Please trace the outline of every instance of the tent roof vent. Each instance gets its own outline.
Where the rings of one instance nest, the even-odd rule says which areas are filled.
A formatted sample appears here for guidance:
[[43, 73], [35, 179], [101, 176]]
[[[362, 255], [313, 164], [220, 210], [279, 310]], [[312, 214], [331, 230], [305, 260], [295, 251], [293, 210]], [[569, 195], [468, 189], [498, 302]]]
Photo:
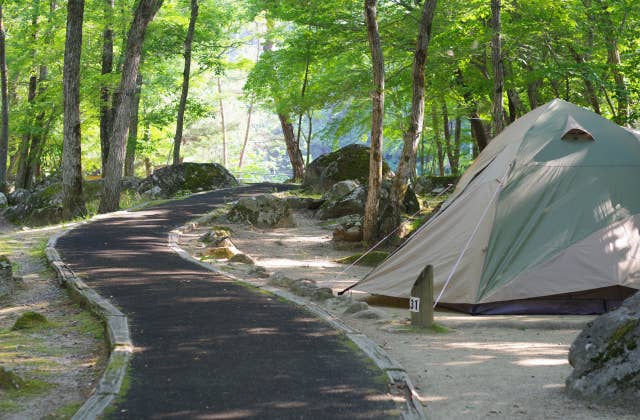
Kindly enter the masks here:
[[576, 121], [572, 116], [568, 116], [566, 124], [561, 138], [564, 140], [595, 140], [593, 136]]

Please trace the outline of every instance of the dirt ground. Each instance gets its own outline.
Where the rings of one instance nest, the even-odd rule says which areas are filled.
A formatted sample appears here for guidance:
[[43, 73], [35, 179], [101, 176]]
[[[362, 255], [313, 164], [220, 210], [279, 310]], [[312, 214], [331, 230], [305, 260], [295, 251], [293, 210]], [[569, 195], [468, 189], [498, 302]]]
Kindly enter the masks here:
[[[437, 323], [446, 327], [447, 333], [417, 333], [408, 331], [408, 303], [402, 300], [385, 300], [354, 292], [351, 298], [364, 301], [385, 312], [382, 319], [362, 319], [334, 312], [339, 317], [374, 340], [408, 370], [428, 414], [433, 419], [473, 419], [482, 418], [507, 419], [639, 419], [639, 415], [620, 408], [603, 406], [569, 398], [565, 393], [564, 382], [572, 370], [567, 360], [569, 346], [587, 322], [594, 318], [589, 316], [495, 316], [475, 317], [454, 312], [438, 311], [435, 317]], [[232, 241], [240, 251], [253, 257], [257, 264], [274, 273], [281, 273], [292, 279], [305, 278], [315, 280], [322, 286], [331, 287], [336, 293], [363, 277], [371, 268], [357, 266], [344, 273], [346, 266], [335, 262], [338, 258], [354, 254], [354, 249], [336, 249], [331, 240], [331, 231], [323, 227], [307, 212], [298, 212], [295, 216], [298, 227], [266, 230], [244, 225], [225, 225], [233, 230]], [[213, 261], [219, 268], [257, 283], [266, 282], [249, 274], [248, 265]], [[208, 230], [200, 228], [181, 237], [181, 246], [197, 256], [203, 251], [197, 239]]]
[[[14, 274], [20, 277], [13, 294], [0, 300], [0, 366], [17, 374], [30, 385], [19, 391], [0, 390], [0, 419], [70, 418], [79, 407], [89, 396], [104, 368], [107, 352], [104, 336], [104, 328], [94, 317], [71, 300], [66, 291], [58, 286], [55, 276], [45, 261], [43, 251], [49, 237], [58, 231], [60, 227], [29, 230], [16, 230], [0, 220], [0, 253], [8, 256], [14, 265]], [[28, 311], [34, 311], [46, 316], [49, 325], [27, 330], [12, 331], [11, 328], [19, 316]]]

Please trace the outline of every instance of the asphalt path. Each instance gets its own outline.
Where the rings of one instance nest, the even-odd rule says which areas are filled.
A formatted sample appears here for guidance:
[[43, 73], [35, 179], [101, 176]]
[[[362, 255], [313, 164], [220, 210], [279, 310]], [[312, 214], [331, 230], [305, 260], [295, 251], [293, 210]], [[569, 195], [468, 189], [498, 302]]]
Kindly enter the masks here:
[[170, 250], [167, 239], [169, 231], [238, 197], [287, 188], [276, 184], [259, 184], [195, 195], [136, 212], [121, 214], [78, 227], [59, 240], [57, 247], [64, 261], [90, 286], [109, 299], [128, 316], [133, 342], [136, 348], [130, 369], [130, 389], [111, 413], [111, 418], [286, 419], [386, 418], [394, 407], [387, 395], [384, 375], [341, 334], [307, 312], [277, 298], [253, 290], [184, 260]]

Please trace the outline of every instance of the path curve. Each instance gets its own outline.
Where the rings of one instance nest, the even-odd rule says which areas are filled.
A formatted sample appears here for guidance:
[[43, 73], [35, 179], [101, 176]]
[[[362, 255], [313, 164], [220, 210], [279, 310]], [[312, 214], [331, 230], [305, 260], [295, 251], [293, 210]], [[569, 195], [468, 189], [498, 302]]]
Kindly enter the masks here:
[[136, 351], [131, 364], [131, 388], [112, 413], [115, 418], [187, 418], [232, 419], [240, 418], [281, 419], [377, 418], [388, 417], [394, 408], [386, 392], [386, 377], [359, 350], [354, 350], [345, 337], [305, 311], [275, 298], [257, 292], [182, 259], [167, 247], [167, 232], [221, 205], [242, 196], [268, 192], [288, 187], [276, 184], [258, 184], [249, 186], [200, 194], [136, 212], [119, 214], [76, 228], [59, 240], [57, 247], [66, 263], [89, 285], [120, 308], [128, 317]]

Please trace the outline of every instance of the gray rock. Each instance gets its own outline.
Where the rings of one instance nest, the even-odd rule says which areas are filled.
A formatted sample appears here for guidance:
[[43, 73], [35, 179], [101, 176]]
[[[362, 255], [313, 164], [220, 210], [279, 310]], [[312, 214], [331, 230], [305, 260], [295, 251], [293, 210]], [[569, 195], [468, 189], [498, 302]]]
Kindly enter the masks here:
[[268, 278], [271, 276], [270, 275], [265, 267], [259, 266], [255, 266], [250, 270], [248, 274], [251, 275], [261, 278]]
[[142, 192], [141, 196], [146, 200], [155, 200], [161, 198], [163, 195], [162, 189], [158, 186], [153, 186], [153, 187], [146, 191]]
[[152, 175], [141, 182], [138, 188], [138, 192], [145, 197], [145, 192], [158, 187], [160, 192], [157, 194], [158, 189], [151, 195], [156, 197], [168, 198], [180, 193], [187, 193], [233, 187], [238, 185], [237, 181], [229, 171], [221, 165], [213, 163], [192, 163], [190, 162], [177, 165], [167, 166], [156, 171]]
[[361, 311], [359, 311], [353, 314], [353, 317], [359, 319], [383, 319], [387, 317], [386, 313], [382, 310], [375, 308], [372, 308]]
[[302, 210], [316, 210], [324, 203], [324, 199], [316, 199], [308, 197], [287, 196], [283, 198], [287, 203], [291, 209]]
[[4, 193], [0, 192], [0, 208], [5, 208], [8, 204], [8, 200]]
[[248, 255], [240, 253], [235, 255], [228, 260], [230, 262], [234, 262], [246, 264], [251, 265], [255, 265], [255, 261]]
[[5, 256], [0, 256], [0, 297], [8, 295], [13, 292], [14, 286], [14, 282], [13, 277], [12, 266], [10, 260]]
[[352, 314], [369, 309], [369, 305], [365, 302], [356, 301], [354, 302], [353, 302], [347, 306], [343, 313], [346, 314]]
[[[331, 192], [327, 194], [330, 198], [325, 201], [316, 214], [317, 217], [323, 220], [340, 217], [353, 214], [363, 214], [366, 200], [366, 193], [364, 188], [360, 186], [357, 186], [345, 195], [340, 196]], [[345, 183], [339, 183], [343, 185]]]
[[247, 222], [262, 228], [278, 228], [291, 227], [295, 226], [295, 221], [293, 218], [293, 214], [286, 201], [269, 194], [252, 197], [241, 198], [231, 209], [227, 215], [227, 219], [232, 222]]
[[574, 369], [566, 382], [568, 392], [573, 395], [604, 403], [615, 404], [625, 404], [640, 408], [640, 292], [625, 301], [621, 307], [603, 315], [590, 322], [572, 344], [569, 354], [569, 361]]
[[28, 199], [31, 194], [31, 192], [25, 189], [17, 188], [7, 196], [9, 206], [13, 206], [18, 205], [24, 203]]
[[293, 284], [294, 280], [280, 273], [276, 273], [269, 279], [268, 284], [270, 285], [278, 287], [283, 287], [288, 288]]
[[318, 287], [315, 292], [313, 296], [312, 295], [313, 300], [320, 301], [324, 301], [330, 299], [334, 297], [332, 289], [327, 287]]

